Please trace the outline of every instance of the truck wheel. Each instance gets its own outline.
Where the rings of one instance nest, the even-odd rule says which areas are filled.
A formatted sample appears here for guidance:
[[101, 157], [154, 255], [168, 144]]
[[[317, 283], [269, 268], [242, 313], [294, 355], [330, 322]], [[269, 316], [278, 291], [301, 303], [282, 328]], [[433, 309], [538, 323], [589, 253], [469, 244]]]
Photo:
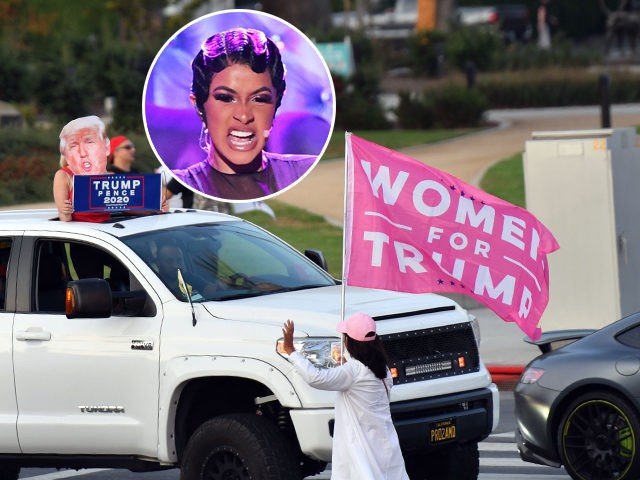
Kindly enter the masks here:
[[445, 479], [468, 480], [477, 480], [479, 473], [479, 455], [477, 443], [471, 443], [460, 445], [454, 445], [450, 447], [440, 449], [435, 453], [428, 455], [418, 455], [406, 457], [405, 460], [407, 472], [411, 480], [438, 480]]
[[185, 448], [181, 464], [181, 480], [280, 480], [298, 480], [302, 479], [294, 449], [276, 427], [266, 419], [252, 414], [234, 414], [216, 417], [202, 424], [191, 436]]
[[17, 480], [19, 476], [20, 471], [20, 467], [14, 466], [0, 465], [0, 480]]

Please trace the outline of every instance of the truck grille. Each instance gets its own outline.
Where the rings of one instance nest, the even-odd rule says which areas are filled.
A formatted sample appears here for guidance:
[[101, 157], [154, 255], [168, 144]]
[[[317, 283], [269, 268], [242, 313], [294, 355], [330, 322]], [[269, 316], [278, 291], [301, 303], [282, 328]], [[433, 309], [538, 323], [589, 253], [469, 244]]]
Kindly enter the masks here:
[[465, 374], [479, 371], [479, 356], [478, 349], [470, 322], [456, 324], [384, 335], [380, 335], [389, 359], [389, 368], [397, 370], [397, 376], [394, 380], [394, 384], [401, 384]]

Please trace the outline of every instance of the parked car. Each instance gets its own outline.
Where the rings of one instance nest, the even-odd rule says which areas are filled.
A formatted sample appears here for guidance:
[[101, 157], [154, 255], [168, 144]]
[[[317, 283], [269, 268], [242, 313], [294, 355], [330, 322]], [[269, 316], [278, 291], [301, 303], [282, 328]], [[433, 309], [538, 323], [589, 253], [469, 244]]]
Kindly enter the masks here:
[[528, 7], [523, 4], [508, 4], [497, 6], [483, 6], [461, 7], [455, 9], [454, 16], [454, 23], [463, 26], [494, 25], [501, 33], [505, 42], [522, 41], [527, 41], [531, 39], [532, 35], [532, 27], [530, 15]]
[[558, 467], [563, 466], [572, 478], [578, 480], [614, 479], [627, 480], [640, 478], [640, 339], [640, 313], [636, 313], [596, 331], [549, 332], [538, 343], [544, 350], [555, 341], [571, 342], [572, 336], [578, 339], [559, 348], [550, 350], [529, 363], [514, 390], [517, 424], [516, 439], [521, 458], [525, 461]]

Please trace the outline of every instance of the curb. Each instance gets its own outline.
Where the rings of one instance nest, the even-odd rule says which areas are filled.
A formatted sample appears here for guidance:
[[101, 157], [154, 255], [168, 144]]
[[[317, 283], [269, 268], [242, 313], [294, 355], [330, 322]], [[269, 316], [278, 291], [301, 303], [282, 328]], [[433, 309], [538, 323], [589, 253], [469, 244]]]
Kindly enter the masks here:
[[491, 375], [492, 380], [497, 386], [500, 391], [512, 391], [517, 383], [524, 369], [524, 366], [516, 365], [488, 365], [487, 369]]

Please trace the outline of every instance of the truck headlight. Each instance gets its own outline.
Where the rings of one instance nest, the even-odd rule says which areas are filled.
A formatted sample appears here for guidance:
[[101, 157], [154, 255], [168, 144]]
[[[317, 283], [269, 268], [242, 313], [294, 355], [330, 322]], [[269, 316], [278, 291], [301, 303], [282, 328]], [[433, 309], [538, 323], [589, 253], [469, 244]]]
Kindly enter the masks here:
[[[302, 339], [294, 339], [294, 346], [296, 350], [308, 359], [311, 363], [320, 368], [332, 368], [340, 365], [341, 349], [340, 341], [335, 338], [306, 338]], [[283, 348], [283, 339], [279, 339], [277, 343], [277, 353], [286, 358], [288, 357]]]

